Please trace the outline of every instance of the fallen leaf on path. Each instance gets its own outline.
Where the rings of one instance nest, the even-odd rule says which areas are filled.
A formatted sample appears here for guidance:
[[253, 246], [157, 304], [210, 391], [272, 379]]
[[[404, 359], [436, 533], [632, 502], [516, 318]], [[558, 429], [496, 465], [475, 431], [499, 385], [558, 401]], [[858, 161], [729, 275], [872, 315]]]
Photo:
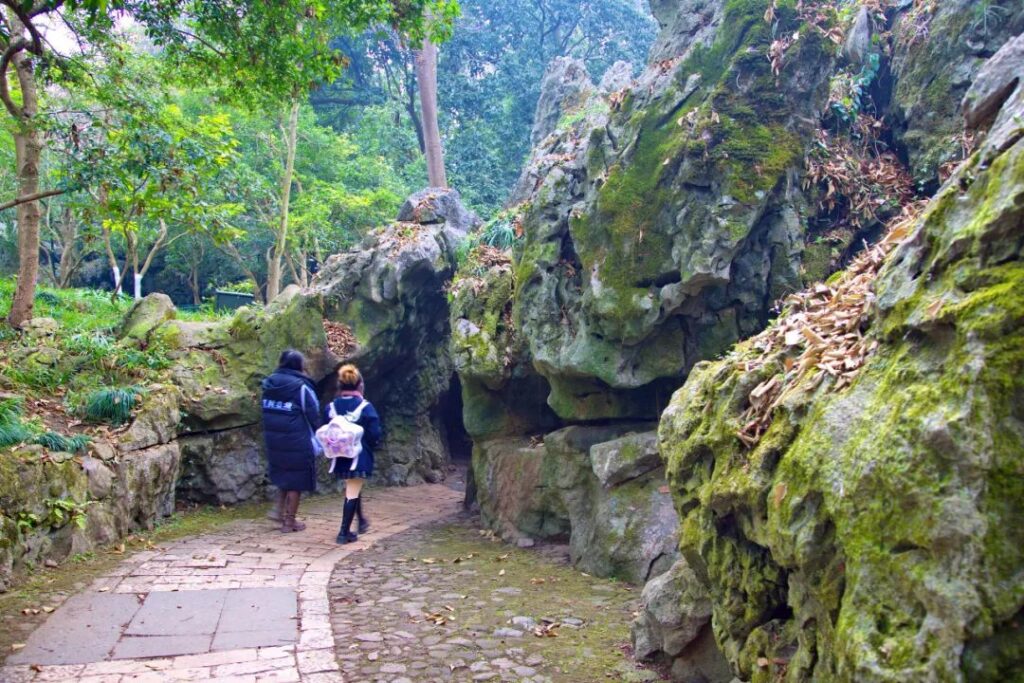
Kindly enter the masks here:
[[27, 645], [24, 643], [15, 643], [10, 646], [13, 651], [17, 651], [24, 648]]
[[562, 625], [557, 622], [546, 622], [534, 628], [533, 633], [536, 637], [558, 637], [557, 629]]
[[504, 576], [506, 573], [507, 572], [503, 569], [499, 571], [498, 576]]

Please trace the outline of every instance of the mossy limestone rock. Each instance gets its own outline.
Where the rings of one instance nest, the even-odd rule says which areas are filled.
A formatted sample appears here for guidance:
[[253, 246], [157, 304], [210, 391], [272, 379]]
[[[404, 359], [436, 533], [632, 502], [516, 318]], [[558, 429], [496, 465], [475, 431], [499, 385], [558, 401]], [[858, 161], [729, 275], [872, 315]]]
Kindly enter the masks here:
[[684, 559], [680, 558], [665, 572], [646, 583], [641, 594], [642, 605], [638, 615], [631, 624], [631, 635], [635, 656], [640, 659], [654, 662], [670, 669], [673, 681], [704, 681], [708, 683], [729, 683], [734, 680], [731, 668], [715, 643], [711, 625], [712, 606], [710, 594]]
[[180, 432], [185, 433], [227, 429], [258, 424], [261, 418], [259, 403], [259, 382], [276, 367], [281, 352], [288, 348], [298, 349], [306, 356], [310, 373], [317, 377], [326, 373], [329, 362], [322, 313], [297, 297], [269, 308], [243, 307], [228, 319], [211, 325], [181, 328], [180, 343], [171, 372], [172, 382], [180, 389], [182, 418]]
[[139, 450], [153, 446], [168, 443], [176, 437], [181, 417], [180, 410], [180, 391], [174, 385], [151, 385], [139, 397], [141, 405], [128, 429], [119, 435], [116, 446], [121, 452]]
[[152, 293], [134, 303], [124, 318], [118, 330], [118, 338], [127, 338], [138, 341], [145, 341], [154, 330], [166, 322], [174, 319], [176, 315], [176, 309], [170, 297], [162, 293]]
[[664, 414], [659, 432], [677, 507], [682, 511], [681, 551], [712, 597], [714, 636], [740, 676], [753, 681], [1000, 681], [1013, 679], [1024, 665], [1024, 639], [1019, 623], [1024, 605], [1024, 519], [1020, 473], [1024, 463], [1024, 148], [1018, 129], [1024, 105], [1019, 90], [1007, 94], [1003, 110], [982, 146], [933, 199], [912, 236], [895, 251], [875, 284], [878, 304], [869, 333], [880, 345], [851, 388], [835, 393], [814, 382], [792, 387], [757, 446], [748, 451], [736, 437], [751, 389], [785, 367], [781, 355], [760, 360], [749, 373], [742, 368], [759, 354], [743, 344], [726, 360], [698, 365]]
[[331, 351], [322, 374], [325, 398], [333, 397], [336, 385], [331, 383], [331, 374], [343, 362], [357, 363], [366, 382], [367, 395], [383, 417], [385, 440], [375, 452], [377, 475], [381, 481], [392, 484], [410, 484], [443, 480], [448, 459], [448, 435], [441, 415], [459, 403], [451, 395], [453, 367], [449, 346], [450, 332], [449, 305], [445, 293], [455, 271], [457, 247], [479, 220], [462, 205], [457, 191], [431, 188], [411, 196], [400, 214], [400, 221], [379, 229], [367, 236], [359, 247], [329, 257], [308, 291], [296, 298], [292, 305], [303, 307], [321, 317], [349, 327], [356, 341], [354, 348]]
[[[96, 452], [107, 453], [108, 459], [45, 456], [45, 450], [38, 446], [21, 448], [4, 454], [0, 461], [0, 591], [6, 590], [16, 575], [25, 573], [49, 560], [61, 562], [74, 555], [123, 538], [134, 531], [152, 528], [156, 521], [173, 513], [175, 484], [178, 477], [180, 453], [175, 442], [120, 454], [110, 443], [95, 441]], [[84, 516], [84, 529], [75, 522], [76, 513]]]
[[569, 540], [572, 561], [583, 570], [600, 576], [615, 576], [638, 584], [668, 569], [676, 558], [678, 520], [659, 470], [613, 487], [605, 488], [593, 471], [591, 451], [630, 432], [648, 431], [652, 423], [628, 423], [604, 426], [573, 426], [552, 432], [541, 441], [522, 437], [499, 438], [475, 443], [472, 464], [483, 522], [512, 542], [524, 538]]
[[618, 439], [594, 445], [590, 450], [592, 468], [600, 483], [606, 487], [617, 485], [629, 480], [637, 478], [662, 466], [663, 463], [657, 449], [657, 434], [653, 431], [636, 434], [631, 434]]
[[[817, 32], [808, 30], [787, 58], [787, 70], [776, 79], [767, 60], [752, 57], [767, 54], [775, 30], [763, 20], [766, 2], [693, 2], [657, 9], [664, 32], [674, 33], [676, 40], [659, 40], [656, 51], [673, 51], [644, 71], [633, 86], [611, 99], [591, 86], [570, 89], [587, 101], [560, 107], [580, 114], [563, 119], [539, 144], [514, 193], [514, 201], [522, 201], [523, 242], [516, 259], [515, 325], [527, 342], [534, 367], [552, 385], [548, 403], [560, 418], [569, 422], [657, 417], [694, 362], [716, 355], [766, 324], [770, 301], [798, 286], [805, 200], [792, 189], [806, 149], [814, 140], [814, 122], [825, 104], [834, 51]], [[799, 20], [789, 7], [780, 8], [778, 31], [800, 31]], [[552, 86], [541, 96], [557, 99], [561, 91]]]
[[981, 67], [1008, 40], [1024, 31], [1024, 6], [1020, 2], [979, 0], [945, 0], [929, 6], [908, 5], [897, 17], [893, 30], [895, 46], [892, 62], [894, 81], [892, 113], [897, 140], [907, 148], [912, 174], [920, 184], [936, 184], [942, 164], [958, 158], [962, 151], [962, 126], [958, 109], [961, 101]]

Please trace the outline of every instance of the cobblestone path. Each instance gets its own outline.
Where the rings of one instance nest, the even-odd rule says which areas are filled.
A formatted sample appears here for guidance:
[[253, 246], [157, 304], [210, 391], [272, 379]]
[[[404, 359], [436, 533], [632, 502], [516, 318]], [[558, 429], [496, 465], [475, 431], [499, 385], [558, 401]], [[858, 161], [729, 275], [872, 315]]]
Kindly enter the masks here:
[[244, 683], [266, 681], [319, 683], [344, 681], [336, 660], [327, 589], [335, 564], [375, 543], [423, 523], [455, 516], [463, 494], [441, 485], [367, 490], [364, 501], [374, 527], [355, 544], [335, 545], [342, 499], [334, 496], [305, 500], [300, 511], [309, 528], [302, 532], [282, 535], [269, 521], [239, 521], [214, 532], [169, 543], [154, 550], [136, 553], [81, 592], [67, 599], [0, 669], [0, 682], [47, 681], [80, 681], [90, 683], [197, 681]]
[[396, 534], [376, 545], [370, 552], [349, 556], [336, 565], [329, 587], [337, 655], [346, 682], [390, 683], [477, 681], [528, 683], [592, 683], [603, 681], [636, 683], [665, 680], [656, 672], [639, 668], [627, 655], [628, 625], [639, 602], [638, 590], [619, 582], [587, 576], [568, 565], [568, 547], [547, 545], [529, 550], [510, 548], [464, 518]]

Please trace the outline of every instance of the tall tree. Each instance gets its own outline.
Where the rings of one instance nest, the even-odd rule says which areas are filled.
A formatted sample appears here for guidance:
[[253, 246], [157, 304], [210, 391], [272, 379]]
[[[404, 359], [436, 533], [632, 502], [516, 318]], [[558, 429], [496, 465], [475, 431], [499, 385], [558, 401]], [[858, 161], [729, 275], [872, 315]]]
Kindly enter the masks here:
[[[544, 71], [553, 58], [568, 55], [583, 59], [595, 81], [617, 60], [629, 61], [638, 69], [644, 62], [658, 26], [642, 2], [629, 0], [460, 0], [461, 13], [452, 36], [440, 50], [437, 74], [439, 123], [444, 144], [446, 177], [476, 209], [486, 213], [501, 207], [529, 152], [531, 127]], [[386, 115], [388, 122], [401, 113], [402, 125], [419, 134], [419, 117], [415, 107], [416, 93], [412, 50], [392, 35], [369, 32], [360, 39], [348, 39], [338, 44], [353, 60], [345, 81], [326, 89], [311, 102], [323, 119], [343, 131], [355, 131], [374, 125]], [[393, 131], [385, 152], [396, 166], [416, 170], [407, 160], [424, 147]], [[380, 104], [381, 97], [389, 99], [386, 107]]]
[[427, 164], [428, 182], [431, 187], [447, 188], [447, 181], [445, 171], [443, 150], [438, 122], [437, 95], [437, 47], [429, 40], [424, 40], [422, 47], [415, 52], [416, 72], [422, 116], [423, 144]]
[[293, 181], [296, 149], [299, 108], [299, 101], [295, 98], [290, 106], [287, 124], [281, 128], [285, 149], [285, 157], [280, 190], [280, 213], [273, 247], [267, 256], [267, 278], [266, 299], [269, 304], [280, 292], [282, 277], [282, 266], [286, 251], [288, 238], [289, 210]]
[[[31, 317], [39, 265], [39, 174], [42, 147], [37, 119], [38, 111], [38, 95], [31, 54], [41, 55], [43, 50], [41, 37], [32, 23], [32, 17], [46, 11], [40, 7], [32, 7], [26, 15], [21, 3], [4, 2], [6, 25], [0, 44], [4, 52], [0, 60], [0, 96], [7, 111], [14, 120], [15, 159], [19, 193], [17, 209], [18, 243], [19, 262], [18, 281], [9, 316], [10, 323], [17, 328]], [[8, 74], [12, 65], [20, 92], [20, 103], [16, 102], [11, 93]]]

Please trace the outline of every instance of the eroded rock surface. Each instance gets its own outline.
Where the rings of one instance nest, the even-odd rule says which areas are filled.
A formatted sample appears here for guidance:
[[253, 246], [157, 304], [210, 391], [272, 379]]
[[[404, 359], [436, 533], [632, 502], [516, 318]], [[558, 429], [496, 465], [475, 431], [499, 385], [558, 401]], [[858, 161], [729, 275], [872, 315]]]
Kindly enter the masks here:
[[637, 444], [650, 445], [650, 423], [629, 423], [606, 426], [573, 426], [550, 433], [542, 441], [518, 437], [502, 438], [478, 442], [474, 450], [473, 468], [477, 479], [479, 505], [485, 522], [499, 530], [506, 539], [515, 542], [524, 539], [568, 539], [573, 563], [584, 571], [601, 576], [615, 576], [638, 584], [667, 570], [677, 556], [678, 519], [667, 491], [660, 459], [654, 469], [642, 467], [640, 473], [603, 484], [600, 477], [608, 473], [607, 465], [595, 465], [594, 453], [600, 449], [605, 453], [627, 451]]
[[[892, 254], [876, 283], [877, 305], [867, 333], [879, 346], [851, 387], [835, 392], [812, 374], [786, 391], [763, 438], [749, 451], [736, 436], [753, 388], [785, 369], [786, 349], [764, 358], [749, 344], [740, 344], [726, 360], [698, 365], [663, 416], [659, 436], [677, 506], [683, 511], [681, 551], [711, 597], [715, 637], [739, 675], [752, 680], [915, 681], [997, 681], [1011, 679], [1022, 666], [1020, 616], [1024, 607], [1020, 469], [1024, 464], [1024, 304], [1021, 297], [1024, 274], [1024, 142], [1020, 122], [1024, 109], [1019, 89], [1003, 88], [1002, 110], [980, 148], [935, 196], [909, 238]], [[1009, 79], [1003, 71], [983, 72], [981, 79]]]

